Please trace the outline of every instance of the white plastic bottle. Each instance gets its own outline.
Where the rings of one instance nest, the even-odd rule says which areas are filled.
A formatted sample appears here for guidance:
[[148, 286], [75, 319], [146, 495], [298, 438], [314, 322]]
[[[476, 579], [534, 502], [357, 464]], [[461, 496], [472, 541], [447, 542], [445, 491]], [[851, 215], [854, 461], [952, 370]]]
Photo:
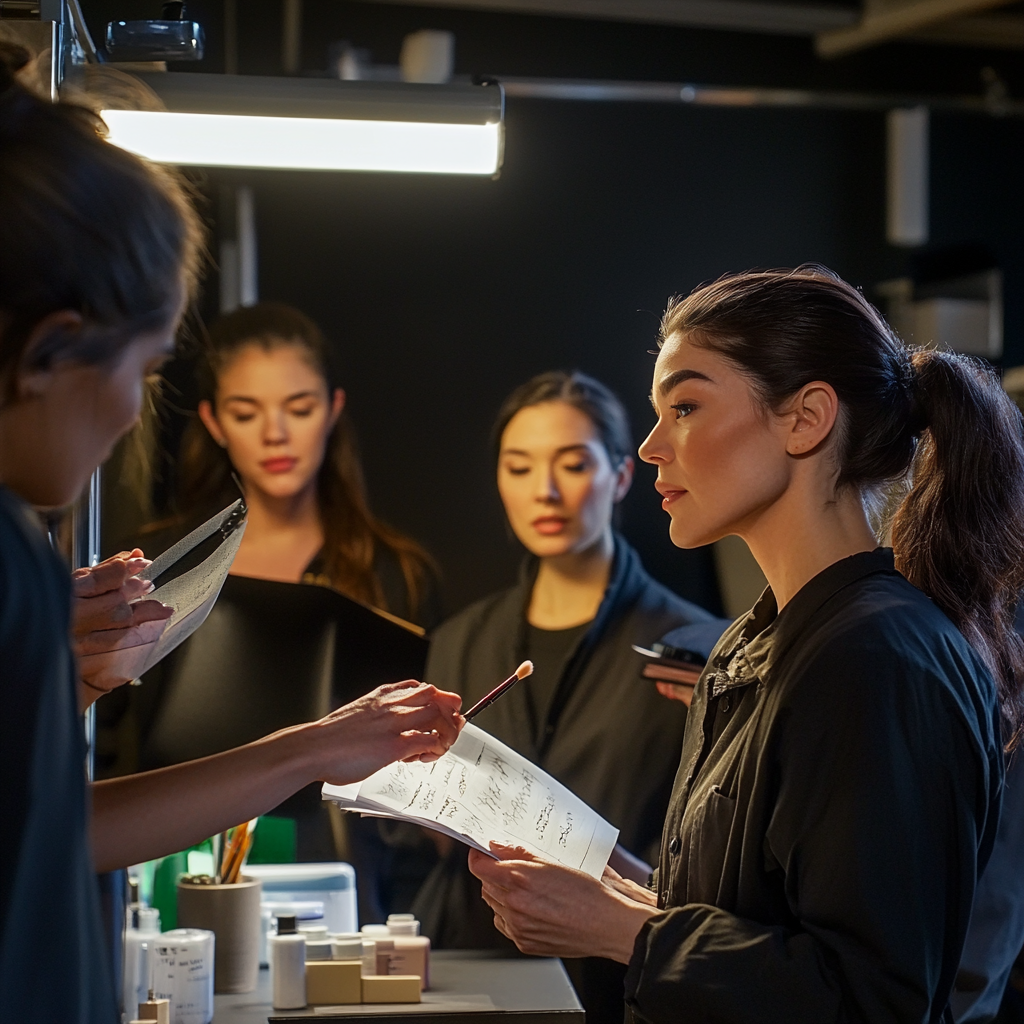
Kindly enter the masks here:
[[124, 1013], [130, 1018], [135, 1018], [139, 1003], [145, 1002], [150, 983], [148, 956], [149, 942], [160, 935], [160, 910], [139, 905], [132, 910], [134, 925], [126, 930], [123, 949], [123, 985], [122, 1000]]
[[296, 930], [296, 919], [294, 915], [278, 915], [277, 920], [277, 932], [268, 936], [268, 949], [272, 986], [272, 1004], [274, 1009], [298, 1009], [306, 1006], [305, 956], [305, 938]]

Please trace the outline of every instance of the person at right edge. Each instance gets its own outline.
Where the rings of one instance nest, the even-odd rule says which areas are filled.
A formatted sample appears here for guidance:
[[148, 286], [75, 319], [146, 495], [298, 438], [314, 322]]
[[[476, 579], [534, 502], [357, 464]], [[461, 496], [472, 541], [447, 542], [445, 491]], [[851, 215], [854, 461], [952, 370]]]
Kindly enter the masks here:
[[[746, 541], [770, 583], [763, 596], [720, 640], [694, 692], [653, 886], [645, 889], [607, 869], [601, 881], [512, 848], [493, 848], [500, 861], [471, 850], [468, 861], [501, 930], [525, 953], [553, 956], [601, 955], [628, 965], [623, 997], [633, 1019], [651, 1024], [903, 1024], [951, 1022], [950, 998], [979, 880], [1000, 824], [1004, 741], [1018, 743], [1024, 709], [1024, 644], [1012, 627], [1024, 579], [1024, 449], [1021, 417], [986, 364], [945, 351], [906, 348], [860, 292], [819, 265], [786, 271], [751, 272], [722, 278], [671, 304], [664, 318], [652, 392], [658, 419], [639, 454], [655, 466], [674, 544], [686, 548], [736, 534]], [[871, 516], [888, 484], [907, 479], [891, 525], [892, 548], [879, 547]]]
[[[613, 528], [614, 510], [632, 484], [633, 446], [625, 409], [608, 387], [582, 373], [541, 373], [515, 390], [501, 406], [494, 432], [499, 490], [511, 530], [529, 553], [519, 584], [466, 607], [433, 632], [425, 677], [460, 692], [469, 706], [527, 657], [535, 662], [534, 674], [481, 714], [475, 723], [550, 773], [621, 830], [614, 864], [645, 882], [651, 867], [628, 856], [655, 861], [661, 823], [667, 804], [686, 717], [683, 706], [666, 703], [640, 674], [643, 660], [630, 645], [649, 646], [670, 628], [712, 620], [706, 611], [678, 597], [647, 574], [637, 554]], [[493, 926], [461, 845], [453, 845], [429, 874], [412, 907], [437, 948], [512, 948]], [[621, 1024], [623, 967], [605, 960], [588, 959], [565, 964], [592, 1024]]]

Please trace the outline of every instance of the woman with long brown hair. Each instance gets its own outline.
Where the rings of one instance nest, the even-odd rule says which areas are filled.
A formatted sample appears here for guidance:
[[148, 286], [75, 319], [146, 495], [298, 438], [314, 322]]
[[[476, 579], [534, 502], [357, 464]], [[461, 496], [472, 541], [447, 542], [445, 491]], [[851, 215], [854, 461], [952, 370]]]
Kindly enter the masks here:
[[211, 326], [206, 355], [199, 368], [200, 399], [197, 416], [185, 430], [179, 465], [179, 508], [190, 517], [212, 511], [238, 495], [233, 475], [239, 478], [249, 510], [247, 531], [232, 571], [238, 574], [285, 581], [325, 583], [354, 598], [406, 619], [432, 625], [437, 617], [434, 577], [429, 557], [417, 543], [376, 518], [370, 508], [353, 431], [345, 410], [346, 395], [337, 382], [325, 337], [315, 323], [300, 311], [280, 303], [265, 302], [226, 314]]
[[[658, 418], [639, 455], [656, 467], [673, 543], [686, 548], [735, 534], [745, 539], [771, 584], [754, 608], [725, 631], [695, 689], [653, 887], [644, 889], [608, 871], [600, 882], [516, 850], [501, 849], [502, 861], [469, 854], [498, 928], [527, 952], [561, 956], [602, 955], [626, 964], [625, 1001], [638, 1021], [724, 1024], [945, 1021], [977, 882], [995, 838], [1003, 778], [1002, 746], [1021, 729], [1024, 645], [1012, 626], [1024, 579], [1024, 448], [1020, 415], [984, 364], [943, 351], [907, 350], [859, 292], [822, 267], [729, 276], [671, 304], [664, 318], [651, 396]], [[892, 521], [892, 549], [879, 547], [872, 516], [885, 488], [906, 478], [909, 487]]]

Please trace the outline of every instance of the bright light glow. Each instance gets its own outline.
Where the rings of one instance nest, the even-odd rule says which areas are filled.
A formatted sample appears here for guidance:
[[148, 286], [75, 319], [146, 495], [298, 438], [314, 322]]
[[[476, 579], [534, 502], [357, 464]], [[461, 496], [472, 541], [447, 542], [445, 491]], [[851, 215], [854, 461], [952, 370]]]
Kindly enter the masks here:
[[105, 110], [100, 113], [108, 127], [110, 142], [150, 160], [181, 165], [328, 170], [386, 171], [491, 175], [496, 172], [500, 157], [501, 131], [500, 124], [472, 125], [461, 124], [253, 116], [165, 112]]

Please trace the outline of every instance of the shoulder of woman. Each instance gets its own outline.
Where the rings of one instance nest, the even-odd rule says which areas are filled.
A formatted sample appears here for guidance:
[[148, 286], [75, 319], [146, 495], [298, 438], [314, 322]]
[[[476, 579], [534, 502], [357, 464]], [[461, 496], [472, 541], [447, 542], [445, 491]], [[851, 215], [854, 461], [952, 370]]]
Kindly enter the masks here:
[[858, 582], [853, 592], [815, 617], [804, 635], [796, 640], [794, 654], [795, 690], [805, 686], [823, 688], [838, 705], [866, 700], [877, 708], [947, 706], [952, 702], [973, 716], [995, 701], [994, 683], [981, 658], [958, 629], [931, 600], [897, 573], [879, 574]]
[[12, 493], [0, 486], [0, 630], [23, 642], [27, 639], [21, 631], [27, 628], [35, 635], [45, 625], [44, 632], [55, 632], [65, 636], [70, 615], [70, 575], [60, 558], [51, 550], [31, 509]]
[[492, 594], [476, 601], [448, 618], [430, 633], [431, 643], [440, 647], [478, 642], [493, 630], [503, 630], [517, 626], [522, 616], [523, 604], [519, 587], [513, 587]]

